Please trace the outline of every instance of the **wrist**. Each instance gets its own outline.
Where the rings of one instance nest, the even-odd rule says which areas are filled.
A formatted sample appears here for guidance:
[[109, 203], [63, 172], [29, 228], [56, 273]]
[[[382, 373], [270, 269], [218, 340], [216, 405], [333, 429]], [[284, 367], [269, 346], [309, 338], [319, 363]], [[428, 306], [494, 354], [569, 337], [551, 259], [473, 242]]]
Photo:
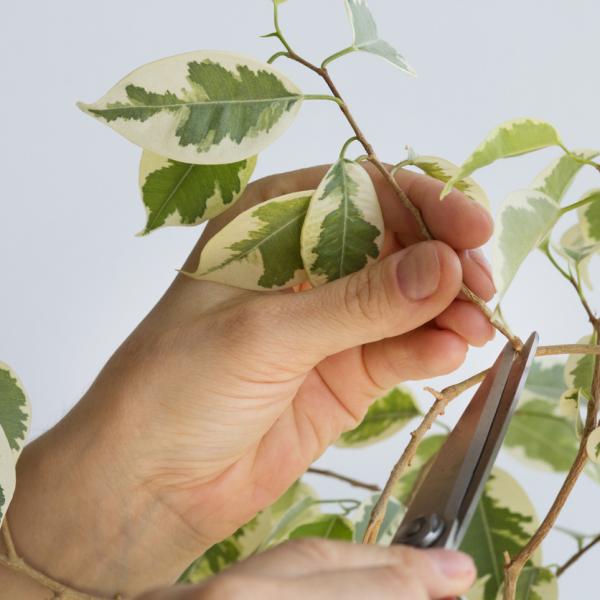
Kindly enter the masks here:
[[173, 583], [188, 564], [208, 547], [192, 535], [189, 528], [176, 513], [172, 512], [166, 503], [133, 478], [119, 450], [119, 440], [123, 434], [113, 427], [103, 415], [87, 414], [88, 404], [85, 400], [52, 430], [25, 448], [17, 466], [17, 486], [8, 516], [17, 552], [28, 564], [52, 578], [81, 591], [105, 597], [112, 597], [116, 592], [131, 596], [151, 587]]

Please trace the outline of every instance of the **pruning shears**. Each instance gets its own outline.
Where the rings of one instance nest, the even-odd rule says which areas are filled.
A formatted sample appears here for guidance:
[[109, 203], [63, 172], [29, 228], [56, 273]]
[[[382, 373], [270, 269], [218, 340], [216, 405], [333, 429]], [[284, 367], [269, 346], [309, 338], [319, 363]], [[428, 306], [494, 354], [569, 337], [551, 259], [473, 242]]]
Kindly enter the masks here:
[[507, 430], [508, 424], [517, 404], [537, 348], [538, 334], [534, 331], [518, 353], [509, 342], [504, 347], [453, 430], [448, 437], [412, 496], [405, 515], [392, 541], [396, 544], [403, 544], [419, 548], [438, 548], [457, 549], [468, 527]]

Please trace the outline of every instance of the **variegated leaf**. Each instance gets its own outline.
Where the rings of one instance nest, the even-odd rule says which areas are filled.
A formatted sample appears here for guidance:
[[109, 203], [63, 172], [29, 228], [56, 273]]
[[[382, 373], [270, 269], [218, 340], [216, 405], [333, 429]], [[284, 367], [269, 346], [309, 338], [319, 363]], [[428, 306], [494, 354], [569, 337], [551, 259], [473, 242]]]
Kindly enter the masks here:
[[29, 427], [31, 416], [31, 409], [29, 401], [22, 384], [17, 376], [8, 365], [0, 363], [0, 427], [4, 432], [16, 460], [22, 449]]
[[596, 244], [600, 243], [600, 187], [588, 192], [581, 200], [583, 201], [590, 200], [578, 208], [578, 213], [581, 229], [585, 238], [590, 242]]
[[182, 162], [197, 164], [219, 164], [237, 162], [257, 154], [283, 133], [295, 117], [300, 107], [303, 95], [293, 83], [268, 64], [231, 53], [212, 51], [196, 51], [167, 58], [144, 65], [126, 76], [95, 104], [78, 104], [87, 113], [97, 118], [134, 143], [157, 154]]
[[345, 0], [346, 9], [350, 20], [353, 32], [353, 49], [360, 51], [364, 51], [381, 57], [388, 61], [409, 75], [415, 75], [416, 73], [401, 54], [387, 42], [379, 38], [376, 23], [367, 4], [366, 0]]
[[310, 281], [313, 285], [319, 285], [345, 276], [361, 269], [370, 261], [378, 258], [383, 242], [384, 225], [381, 210], [373, 182], [364, 168], [358, 163], [341, 158], [330, 168], [311, 199], [302, 230], [301, 239], [302, 258]]
[[[386, 511], [377, 536], [377, 543], [381, 545], [389, 545], [401, 522], [405, 512], [403, 505], [395, 497], [390, 497], [386, 507]], [[354, 526], [354, 541], [360, 543], [364, 536], [373, 509], [381, 494], [373, 494], [360, 505], [353, 514]]]
[[593, 431], [588, 438], [586, 446], [587, 454], [591, 461], [597, 464], [600, 464], [600, 426]]
[[500, 297], [505, 293], [521, 265], [528, 255], [532, 251], [544, 240], [560, 216], [560, 209], [556, 202], [540, 191], [525, 189], [511, 193], [504, 201], [499, 212], [493, 246], [493, 264], [494, 280]]
[[[568, 388], [576, 388], [581, 389], [587, 394], [591, 393], [592, 382], [595, 358], [594, 355], [588, 354], [579, 355], [573, 354], [568, 357], [565, 367], [564, 375], [566, 384]], [[580, 344], [594, 344], [594, 336], [584, 336], [577, 342]]]
[[299, 526], [289, 534], [289, 539], [298, 539], [308, 537], [317, 537], [325, 539], [334, 539], [347, 541], [351, 541], [353, 537], [353, 527], [351, 522], [341, 515], [335, 514], [326, 514], [319, 517], [314, 521]]
[[555, 245], [556, 250], [566, 258], [572, 265], [582, 280], [588, 288], [592, 288], [592, 281], [589, 274], [589, 264], [594, 254], [600, 254], [600, 241], [596, 242], [591, 242], [584, 237], [580, 223], [577, 223], [564, 232], [558, 245]]
[[584, 424], [582, 416], [582, 412], [585, 408], [588, 400], [582, 389], [578, 388], [573, 388], [566, 391], [561, 395], [558, 408], [558, 413], [568, 419], [573, 423], [576, 434], [580, 438], [582, 435]]
[[[459, 167], [453, 163], [441, 157], [422, 155], [410, 159], [409, 164], [416, 166], [428, 175], [436, 179], [445, 183], [454, 177], [459, 173]], [[489, 209], [489, 200], [483, 188], [471, 177], [466, 177], [455, 182], [453, 187], [462, 192], [468, 197]]]
[[355, 428], [342, 434], [336, 445], [343, 447], [358, 447], [368, 445], [389, 437], [403, 428], [414, 418], [422, 414], [414, 397], [410, 391], [404, 388], [395, 388], [384, 396], [376, 400], [369, 408], [362, 422]]
[[302, 191], [275, 198], [245, 211], [230, 222], [209, 241], [202, 251], [196, 272], [188, 274], [199, 279], [205, 279], [251, 290], [275, 290], [294, 286], [307, 280], [300, 252], [300, 233], [313, 191]]
[[560, 138], [553, 126], [545, 122], [527, 118], [508, 121], [495, 128], [467, 159], [462, 165], [458, 173], [447, 182], [442, 193], [442, 197], [448, 194], [457, 182], [472, 174], [476, 170], [488, 165], [500, 159], [516, 156], [544, 148], [561, 144]]
[[[525, 566], [522, 571], [517, 582], [515, 600], [558, 600], [558, 582], [555, 574], [547, 568], [532, 566]], [[501, 587], [496, 600], [503, 600], [503, 589]]]
[[579, 149], [571, 152], [571, 155], [565, 154], [554, 160], [541, 172], [537, 176], [532, 183], [531, 188], [542, 192], [559, 203], [570, 186], [574, 178], [584, 165], [581, 161], [577, 160], [573, 155], [587, 160], [591, 160], [600, 154], [598, 151], [589, 149]]
[[14, 453], [3, 430], [0, 426], [0, 525], [1, 525], [14, 492], [16, 483], [15, 464], [15, 458]]
[[555, 362], [549, 365], [543, 358], [536, 358], [533, 362], [529, 373], [526, 380], [522, 398], [541, 398], [555, 402], [560, 398], [561, 394], [565, 391], [564, 375], [564, 363], [559, 363]]
[[256, 162], [256, 156], [235, 163], [216, 165], [201, 165], [184, 163], [163, 157], [148, 151], [143, 151], [140, 167], [139, 180], [142, 197], [147, 213], [147, 221], [143, 235], [163, 226], [180, 225], [196, 225], [216, 216], [225, 210], [235, 202], [244, 190], [253, 172]]

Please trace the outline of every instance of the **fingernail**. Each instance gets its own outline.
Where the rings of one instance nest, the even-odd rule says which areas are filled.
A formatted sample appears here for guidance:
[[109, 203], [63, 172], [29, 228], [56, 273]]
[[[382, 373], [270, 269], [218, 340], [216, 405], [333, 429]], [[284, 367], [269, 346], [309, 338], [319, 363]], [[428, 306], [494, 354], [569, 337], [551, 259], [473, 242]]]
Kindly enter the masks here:
[[397, 277], [399, 286], [404, 296], [413, 301], [422, 300], [430, 296], [437, 290], [440, 280], [440, 266], [439, 259], [435, 244], [431, 242], [423, 242], [406, 249], [397, 267]]
[[469, 555], [459, 552], [449, 550], [435, 549], [426, 551], [428, 556], [437, 566], [444, 575], [449, 578], [462, 578], [475, 573], [475, 566], [473, 560]]
[[495, 291], [496, 289], [495, 284], [494, 284], [492, 268], [490, 263], [485, 257], [481, 249], [473, 249], [467, 251], [468, 257], [480, 267], [489, 279]]

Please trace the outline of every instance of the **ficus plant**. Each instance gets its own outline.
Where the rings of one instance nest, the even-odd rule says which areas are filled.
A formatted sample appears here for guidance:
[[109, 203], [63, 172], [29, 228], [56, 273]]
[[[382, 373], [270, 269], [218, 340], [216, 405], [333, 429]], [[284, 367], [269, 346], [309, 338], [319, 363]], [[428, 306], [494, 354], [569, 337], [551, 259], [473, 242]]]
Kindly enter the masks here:
[[[423, 239], [433, 238], [419, 211], [399, 187], [394, 176], [398, 168], [416, 169], [445, 183], [439, 202], [454, 188], [489, 208], [486, 192], [471, 177], [474, 172], [497, 161], [554, 146], [559, 154], [529, 185], [510, 194], [499, 207], [493, 248], [493, 271], [498, 294], [494, 311], [464, 285], [462, 291], [519, 350], [521, 342], [507, 323], [500, 304], [521, 265], [534, 250], [543, 253], [579, 299], [583, 317], [590, 322], [589, 336], [557, 346], [540, 346], [538, 356], [569, 355], [563, 362], [536, 359], [503, 447], [531, 467], [567, 474], [546, 515], [540, 520], [522, 486], [509, 473], [497, 468], [492, 473], [462, 547], [476, 561], [479, 577], [469, 599], [558, 598], [557, 578], [600, 540], [599, 534], [559, 529], [574, 540], [572, 556], [559, 565], [545, 562], [541, 546], [581, 474], [600, 484], [600, 345], [600, 322], [588, 298], [592, 286], [588, 266], [594, 255], [600, 253], [600, 188], [567, 201], [570, 185], [583, 168], [600, 171], [599, 151], [567, 147], [551, 124], [531, 118], [514, 119], [494, 128], [460, 166], [434, 155], [419, 155], [411, 149], [395, 163], [383, 163], [357, 123], [329, 73], [330, 63], [354, 52], [365, 52], [387, 61], [409, 76], [415, 73], [402, 55], [380, 36], [366, 0], [344, 0], [352, 31], [351, 44], [315, 65], [291, 48], [279, 24], [279, 10], [285, 0], [273, 0], [274, 30], [266, 36], [282, 46], [266, 62], [226, 52], [197, 51], [158, 60], [130, 72], [94, 104], [80, 104], [81, 109], [143, 149], [138, 178], [147, 217], [142, 236], [167, 226], [196, 226], [228, 210], [238, 200], [252, 176], [258, 154], [277, 139], [299, 115], [303, 101], [335, 102], [349, 127], [349, 139], [340, 141], [340, 151], [317, 188], [273, 198], [238, 215], [205, 245], [196, 268], [187, 276], [270, 293], [286, 289], [300, 293], [308, 287], [320, 286], [361, 269], [379, 257], [384, 239], [383, 214], [366, 164], [378, 169], [417, 223]], [[301, 479], [271, 506], [195, 561], [181, 576], [181, 582], [198, 582], [236, 561], [288, 539], [313, 536], [368, 543], [389, 543], [420, 476], [445, 439], [448, 427], [439, 420], [449, 402], [482, 380], [484, 372], [439, 391], [428, 388], [434, 400], [425, 412], [410, 389], [401, 385], [373, 403], [361, 424], [341, 436], [339, 447], [354, 448], [376, 443], [413, 423], [415, 429], [383, 489], [340, 474], [313, 468], [311, 472], [340, 479], [373, 492], [367, 500], [321, 498]], [[14, 487], [14, 465], [25, 436], [30, 410], [21, 384], [9, 368], [0, 365], [0, 518], [5, 511]], [[306, 94], [275, 66], [292, 60], [313, 72], [330, 89], [327, 94]], [[440, 433], [429, 433], [433, 424], [441, 424]], [[349, 153], [359, 146], [358, 156]]]

